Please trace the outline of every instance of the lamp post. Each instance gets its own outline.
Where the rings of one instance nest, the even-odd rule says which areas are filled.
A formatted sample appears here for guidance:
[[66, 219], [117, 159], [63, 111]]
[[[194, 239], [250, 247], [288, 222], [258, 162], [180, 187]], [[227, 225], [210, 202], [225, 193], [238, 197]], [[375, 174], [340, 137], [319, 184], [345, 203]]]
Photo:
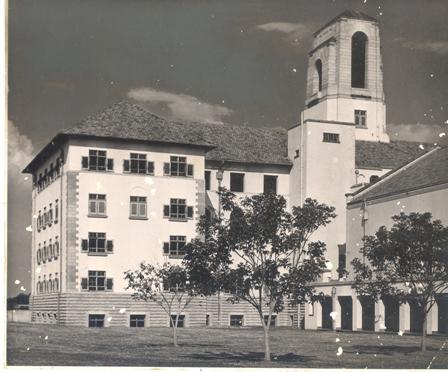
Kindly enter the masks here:
[[[223, 171], [220, 167], [216, 174], [216, 178], [218, 182], [218, 215], [220, 226], [221, 224], [221, 185], [223, 178]], [[218, 290], [217, 297], [218, 295], [218, 327], [221, 327], [222, 323], [222, 316], [221, 295], [221, 290]]]

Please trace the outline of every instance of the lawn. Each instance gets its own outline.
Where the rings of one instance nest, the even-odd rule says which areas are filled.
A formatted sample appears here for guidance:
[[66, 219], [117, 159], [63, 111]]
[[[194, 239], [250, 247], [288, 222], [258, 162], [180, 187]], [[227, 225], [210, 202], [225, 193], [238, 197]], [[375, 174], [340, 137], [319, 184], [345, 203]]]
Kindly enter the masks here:
[[[166, 328], [148, 328], [144, 329], [116, 328], [96, 329], [16, 323], [9, 323], [8, 328], [8, 340], [7, 361], [8, 365], [27, 365], [78, 366], [82, 365], [131, 366], [240, 367], [345, 368], [426, 368], [433, 359], [431, 368], [448, 368], [448, 343], [446, 338], [438, 337], [428, 337], [428, 351], [423, 354], [419, 351], [420, 337], [408, 335], [340, 332], [336, 334], [329, 331], [305, 331], [289, 328], [274, 328], [271, 333], [271, 347], [274, 360], [269, 363], [263, 362], [264, 352], [262, 328], [225, 329], [207, 328], [191, 328], [179, 329], [179, 348], [174, 348], [171, 343], [171, 330]], [[336, 355], [339, 346], [344, 351], [341, 356]]]

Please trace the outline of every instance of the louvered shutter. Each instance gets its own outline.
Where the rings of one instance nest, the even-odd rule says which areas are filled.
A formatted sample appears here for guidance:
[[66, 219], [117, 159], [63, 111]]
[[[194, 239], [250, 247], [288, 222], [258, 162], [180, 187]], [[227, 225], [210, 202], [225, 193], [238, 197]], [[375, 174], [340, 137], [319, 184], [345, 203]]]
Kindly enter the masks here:
[[130, 161], [128, 160], [124, 160], [123, 163], [123, 172], [129, 172], [130, 170]]
[[82, 252], [87, 252], [88, 250], [88, 241], [87, 239], [83, 239], [82, 242]]
[[193, 208], [192, 206], [188, 206], [187, 209], [187, 217], [189, 218], [193, 218]]
[[166, 217], [170, 217], [170, 206], [168, 205], [164, 205], [163, 212], [163, 216]]
[[113, 240], [107, 240], [106, 246], [107, 252], [108, 253], [113, 253]]
[[192, 177], [194, 172], [194, 168], [193, 164], [187, 164], [187, 176], [191, 176]]
[[154, 162], [150, 161], [148, 162], [147, 163], [147, 173], [150, 174], [154, 174]]
[[164, 175], [170, 175], [170, 163], [164, 163]]
[[81, 281], [81, 289], [86, 290], [88, 289], [88, 279], [86, 278], [82, 278]]
[[113, 278], [107, 278], [106, 281], [106, 290], [113, 290]]
[[82, 157], [82, 169], [88, 169], [89, 167], [89, 158], [87, 157]]
[[107, 160], [107, 170], [109, 171], [113, 171], [114, 165], [114, 160], [110, 158], [108, 159]]
[[166, 243], [163, 243], [163, 254], [165, 255], [169, 255], [170, 251], [169, 253], [170, 249], [169, 250], [170, 246], [168, 242], [164, 242]]

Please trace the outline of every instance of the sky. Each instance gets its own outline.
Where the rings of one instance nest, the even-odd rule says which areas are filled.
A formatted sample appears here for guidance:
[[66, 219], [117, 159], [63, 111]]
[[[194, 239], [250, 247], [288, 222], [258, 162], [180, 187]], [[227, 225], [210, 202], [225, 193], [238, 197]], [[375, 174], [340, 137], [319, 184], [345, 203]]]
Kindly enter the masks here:
[[38, 0], [10, 0], [8, 26], [8, 240], [8, 295], [29, 291], [31, 250], [31, 233], [26, 229], [31, 223], [31, 178], [19, 172], [60, 129], [69, 127], [116, 102], [126, 99], [143, 105], [155, 113], [171, 119], [209, 121], [259, 127], [289, 127], [297, 123], [304, 105], [306, 68], [313, 32], [346, 9], [361, 10], [380, 21], [385, 94], [387, 107], [387, 129], [391, 138], [427, 142], [447, 141], [443, 134], [448, 130], [448, 2], [444, 0], [312, 0]]

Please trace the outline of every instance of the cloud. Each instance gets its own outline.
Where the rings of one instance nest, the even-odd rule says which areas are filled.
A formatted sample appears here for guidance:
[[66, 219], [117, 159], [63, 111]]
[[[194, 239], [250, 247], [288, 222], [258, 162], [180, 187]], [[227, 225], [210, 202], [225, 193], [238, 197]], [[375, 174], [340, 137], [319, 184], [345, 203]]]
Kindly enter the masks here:
[[402, 42], [402, 46], [409, 49], [415, 49], [442, 55], [448, 55], [448, 41], [409, 41], [405, 42]]
[[179, 94], [166, 92], [148, 87], [131, 89], [126, 96], [137, 101], [158, 104], [165, 104], [170, 110], [173, 118], [183, 120], [222, 123], [222, 118], [231, 114], [232, 110], [224, 106], [215, 104], [206, 103], [201, 101], [196, 97], [184, 94]]
[[288, 39], [291, 39], [295, 41], [303, 40], [310, 32], [307, 26], [303, 24], [299, 23], [279, 22], [271, 22], [255, 26], [259, 29], [268, 32], [275, 32], [282, 33], [286, 35]]
[[11, 179], [16, 181], [19, 180], [23, 180], [26, 175], [23, 175], [21, 172], [26, 165], [32, 160], [34, 153], [34, 147], [30, 139], [25, 135], [21, 134], [15, 125], [13, 121], [9, 120], [8, 123], [8, 174]]
[[388, 128], [387, 131], [389, 135], [391, 140], [400, 140], [431, 143], [445, 144], [447, 141], [445, 136], [439, 137], [440, 133], [444, 133], [448, 131], [448, 126], [436, 125], [414, 124], [387, 124]]

